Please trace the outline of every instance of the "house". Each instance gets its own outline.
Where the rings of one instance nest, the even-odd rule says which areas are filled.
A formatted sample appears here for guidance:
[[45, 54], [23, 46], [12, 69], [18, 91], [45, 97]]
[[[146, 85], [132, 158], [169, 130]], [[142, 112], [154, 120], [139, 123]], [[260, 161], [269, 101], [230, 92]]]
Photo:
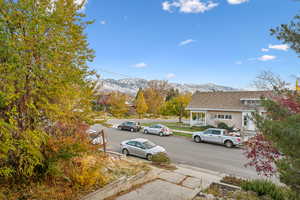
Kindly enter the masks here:
[[197, 92], [192, 96], [192, 99], [186, 110], [190, 111], [190, 126], [203, 126], [208, 125], [217, 126], [220, 122], [224, 122], [229, 126], [233, 126], [242, 130], [243, 131], [255, 131], [256, 127], [252, 119], [252, 113], [256, 111], [261, 114], [265, 112], [264, 108], [260, 105], [261, 97], [266, 96], [267, 92], [265, 91], [240, 91], [220, 92], [222, 91], [214, 92]]

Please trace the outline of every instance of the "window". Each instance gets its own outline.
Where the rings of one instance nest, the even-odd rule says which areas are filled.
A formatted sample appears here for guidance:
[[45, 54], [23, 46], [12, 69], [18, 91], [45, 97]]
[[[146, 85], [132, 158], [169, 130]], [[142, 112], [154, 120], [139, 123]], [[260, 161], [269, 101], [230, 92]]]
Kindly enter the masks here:
[[232, 119], [232, 115], [225, 115], [225, 119]]
[[248, 117], [249, 116], [245, 115], [243, 121], [243, 125], [246, 126], [248, 125]]
[[243, 99], [242, 102], [244, 105], [260, 105], [260, 100], [254, 99]]
[[232, 119], [232, 115], [216, 114], [215, 117], [215, 119], [221, 119], [224, 120], [222, 119], [231, 120]]
[[125, 144], [132, 146], [136, 146], [136, 142], [134, 141], [130, 141]]
[[136, 147], [143, 149], [145, 149], [144, 144], [143, 146], [140, 142], [136, 142]]
[[208, 130], [203, 133], [205, 134], [212, 134], [212, 130]]
[[212, 130], [212, 134], [217, 135], [221, 135], [221, 131], [217, 130]]

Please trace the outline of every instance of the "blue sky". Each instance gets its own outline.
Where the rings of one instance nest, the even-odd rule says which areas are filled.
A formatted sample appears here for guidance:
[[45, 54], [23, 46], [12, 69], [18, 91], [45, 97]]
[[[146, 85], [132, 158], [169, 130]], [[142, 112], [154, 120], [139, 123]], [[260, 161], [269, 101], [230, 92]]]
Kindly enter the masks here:
[[293, 75], [299, 75], [299, 67], [300, 61], [295, 53], [284, 45], [274, 37], [270, 35], [269, 29], [290, 21], [299, 11], [300, 3], [290, 0], [214, 0], [210, 1], [202, 0], [89, 0], [85, 10], [88, 18], [97, 20], [86, 29], [90, 45], [96, 52], [96, 59], [89, 65], [101, 74], [102, 78], [127, 78], [123, 74], [132, 77], [151, 79], [165, 79], [171, 82], [188, 83], [213, 83], [241, 88], [248, 88], [260, 71], [269, 70], [281, 75], [287, 81], [293, 81]]

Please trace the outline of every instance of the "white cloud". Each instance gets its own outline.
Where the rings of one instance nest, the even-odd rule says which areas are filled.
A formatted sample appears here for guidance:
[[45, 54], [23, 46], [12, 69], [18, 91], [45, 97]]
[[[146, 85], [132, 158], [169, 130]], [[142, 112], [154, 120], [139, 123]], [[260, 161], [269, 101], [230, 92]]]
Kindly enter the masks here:
[[139, 68], [143, 68], [147, 67], [147, 64], [143, 62], [139, 63], [138, 63], [134, 65], [134, 67]]
[[172, 3], [171, 3], [167, 1], [166, 1], [162, 3], [162, 6], [163, 10], [167, 11], [172, 12], [171, 10], [171, 6], [173, 6]]
[[102, 20], [101, 19], [100, 24], [105, 25], [107, 24], [107, 21], [106, 20]]
[[264, 55], [260, 57], [259, 56], [258, 60], [263, 61], [267, 61], [276, 59], [276, 56], [270, 55]]
[[266, 48], [262, 48], [261, 51], [264, 52], [268, 52], [270, 50]]
[[289, 46], [285, 44], [275, 45], [271, 45], [270, 43], [269, 48], [269, 49], [273, 49], [278, 50], [287, 51], [289, 48]]
[[167, 79], [171, 79], [176, 77], [177, 76], [173, 73], [168, 73], [166, 76]]
[[240, 65], [244, 63], [241, 61], [236, 61], [235, 64]]
[[245, 3], [249, 1], [250, 0], [227, 0], [228, 3], [231, 4], [235, 5]]
[[182, 41], [177, 45], [182, 46], [195, 42], [196, 42], [196, 41], [192, 39], [189, 39], [187, 40]]
[[206, 11], [213, 9], [213, 8], [218, 6], [220, 4], [211, 1], [205, 2], [204, 2], [201, 0], [175, 0], [171, 2], [169, 1], [167, 1], [163, 2], [162, 5], [163, 10], [170, 12], [172, 12], [172, 9], [178, 8], [180, 12], [185, 13], [203, 13]]

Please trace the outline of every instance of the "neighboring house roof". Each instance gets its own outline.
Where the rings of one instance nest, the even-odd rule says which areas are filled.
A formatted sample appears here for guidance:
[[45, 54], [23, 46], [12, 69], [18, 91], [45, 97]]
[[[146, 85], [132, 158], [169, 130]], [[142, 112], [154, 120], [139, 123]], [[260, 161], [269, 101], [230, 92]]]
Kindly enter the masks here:
[[244, 91], [216, 92], [201, 92], [197, 91], [192, 97], [191, 103], [187, 106], [187, 110], [195, 110], [199, 109], [206, 110], [218, 110], [216, 109], [225, 110], [230, 110], [234, 111], [245, 110], [254, 110], [255, 106], [251, 105], [247, 105], [243, 104], [242, 100], [248, 99], [250, 100], [255, 99], [259, 99], [264, 96], [267, 96], [267, 91]]

